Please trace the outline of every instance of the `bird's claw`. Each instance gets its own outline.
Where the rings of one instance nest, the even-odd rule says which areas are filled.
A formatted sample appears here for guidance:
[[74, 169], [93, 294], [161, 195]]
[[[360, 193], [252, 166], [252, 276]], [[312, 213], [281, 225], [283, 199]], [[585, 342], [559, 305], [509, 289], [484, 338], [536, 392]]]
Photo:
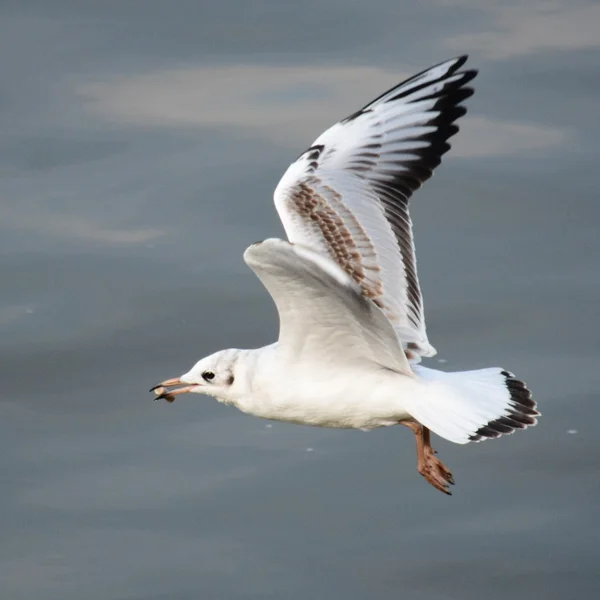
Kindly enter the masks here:
[[451, 495], [450, 486], [456, 484], [452, 472], [434, 455], [438, 453], [431, 448], [426, 453], [424, 463], [419, 470], [422, 476], [434, 487], [447, 495]]

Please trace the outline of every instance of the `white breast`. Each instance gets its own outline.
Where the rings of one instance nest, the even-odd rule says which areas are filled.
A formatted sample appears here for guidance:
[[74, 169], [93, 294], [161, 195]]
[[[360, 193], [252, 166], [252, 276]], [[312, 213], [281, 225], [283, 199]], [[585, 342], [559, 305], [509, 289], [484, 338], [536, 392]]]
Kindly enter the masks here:
[[409, 416], [403, 405], [402, 398], [412, 391], [419, 384], [415, 379], [383, 369], [351, 368], [329, 372], [325, 369], [316, 370], [303, 367], [281, 370], [271, 369], [269, 374], [256, 379], [252, 395], [235, 402], [240, 410], [263, 418], [324, 427], [369, 429], [396, 424]]

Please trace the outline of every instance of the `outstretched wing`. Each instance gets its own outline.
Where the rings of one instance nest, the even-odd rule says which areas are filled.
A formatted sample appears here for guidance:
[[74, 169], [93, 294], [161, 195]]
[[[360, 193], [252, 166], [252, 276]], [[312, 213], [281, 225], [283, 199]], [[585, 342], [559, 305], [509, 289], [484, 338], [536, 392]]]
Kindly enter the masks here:
[[436, 352], [427, 339], [421, 290], [418, 282], [411, 221], [408, 208], [410, 196], [432, 173], [450, 147], [447, 140], [459, 130], [455, 121], [467, 111], [460, 103], [474, 92], [465, 85], [477, 75], [475, 70], [459, 70], [466, 60], [466, 56], [441, 63], [399, 84], [360, 110], [328, 129], [288, 169], [275, 190], [275, 205], [290, 241], [302, 244], [330, 257], [359, 285], [362, 293], [382, 309], [393, 325], [408, 357], [417, 362], [421, 356], [433, 356]]
[[298, 361], [303, 358], [330, 365], [341, 361], [346, 366], [354, 364], [364, 365], [366, 361], [397, 372], [412, 374], [403, 351], [396, 342], [396, 334], [391, 324], [382, 311], [361, 294], [360, 287], [330, 258], [307, 248], [277, 239], [270, 239], [251, 245], [244, 253], [245, 261], [261, 280], [276, 304], [280, 321], [279, 350], [290, 354], [289, 361]]

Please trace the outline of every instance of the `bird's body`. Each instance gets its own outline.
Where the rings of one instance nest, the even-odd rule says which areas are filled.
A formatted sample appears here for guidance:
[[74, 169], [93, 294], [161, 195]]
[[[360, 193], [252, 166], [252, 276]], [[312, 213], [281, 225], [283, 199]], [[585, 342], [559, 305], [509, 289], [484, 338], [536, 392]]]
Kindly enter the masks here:
[[[200, 361], [186, 374], [156, 386], [158, 396], [171, 401], [182, 392], [206, 393], [247, 413], [263, 418], [322, 427], [368, 429], [400, 424], [410, 427], [416, 435], [419, 472], [436, 488], [448, 494], [452, 473], [436, 458], [429, 439], [429, 429], [446, 439], [460, 444], [492, 438], [534, 425], [539, 414], [527, 386], [501, 367], [448, 373], [420, 366], [419, 361], [436, 353], [426, 334], [422, 295], [419, 287], [408, 202], [412, 192], [428, 179], [449, 147], [447, 140], [459, 129], [454, 123], [466, 110], [460, 105], [473, 91], [465, 85], [476, 76], [473, 70], [460, 71], [466, 56], [441, 63], [405, 81], [324, 132], [286, 171], [275, 191], [275, 204], [290, 241], [270, 239], [249, 246], [243, 257], [271, 294], [281, 319], [278, 342], [257, 350], [222, 350]], [[185, 384], [168, 392], [163, 388]]]
[[402, 396], [418, 393], [420, 383], [416, 379], [374, 365], [366, 364], [358, 367], [330, 365], [288, 361], [283, 353], [279, 354], [278, 344], [252, 351], [256, 356], [244, 354], [255, 366], [255, 370], [248, 379], [251, 387], [232, 400], [226, 399], [222, 402], [233, 404], [243, 412], [263, 418], [299, 424], [333, 428], [351, 428], [365, 430], [394, 425], [411, 417], [402, 404]]

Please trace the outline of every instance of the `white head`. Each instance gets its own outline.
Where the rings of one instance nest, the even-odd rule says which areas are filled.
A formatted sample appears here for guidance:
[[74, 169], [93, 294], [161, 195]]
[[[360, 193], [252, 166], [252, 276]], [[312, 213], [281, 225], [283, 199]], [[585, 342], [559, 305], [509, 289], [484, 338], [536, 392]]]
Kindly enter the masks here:
[[[240, 369], [239, 358], [248, 351], [230, 349], [217, 352], [200, 360], [186, 373], [180, 377], [167, 380], [151, 389], [157, 394], [156, 399], [165, 399], [172, 403], [177, 395], [188, 392], [209, 395], [224, 403], [232, 403], [247, 391], [247, 385], [245, 379], [245, 369]], [[164, 388], [183, 385], [184, 386], [170, 391]]]

